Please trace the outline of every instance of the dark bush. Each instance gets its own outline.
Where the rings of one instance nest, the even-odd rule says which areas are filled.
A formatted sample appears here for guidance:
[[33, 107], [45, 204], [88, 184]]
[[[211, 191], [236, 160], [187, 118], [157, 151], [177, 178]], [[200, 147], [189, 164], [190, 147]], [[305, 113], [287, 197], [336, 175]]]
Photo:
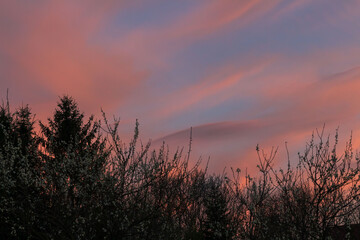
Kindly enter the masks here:
[[190, 148], [188, 152], [178, 149], [172, 156], [165, 143], [157, 150], [150, 150], [150, 141], [144, 145], [139, 141], [139, 125], [136, 120], [133, 139], [126, 145], [118, 134], [119, 120], [109, 123], [104, 113], [102, 124], [91, 115], [87, 121], [72, 97], [65, 96], [61, 98], [52, 117], [45, 123], [39, 123], [40, 132], [35, 132], [36, 122], [29, 106], [21, 107], [12, 113], [8, 101], [0, 107], [0, 239], [209, 239], [336, 239], [338, 235], [355, 240], [354, 230], [345, 226], [359, 226], [359, 198], [360, 192], [359, 157], [353, 154], [351, 139], [342, 154], [337, 154], [337, 133], [334, 145], [320, 133], [307, 144], [295, 167], [289, 164], [285, 170], [274, 168], [275, 149], [268, 157], [257, 148], [259, 159], [259, 174], [254, 177], [244, 174], [238, 169], [219, 175], [209, 175], [200, 165], [200, 161], [190, 162]]

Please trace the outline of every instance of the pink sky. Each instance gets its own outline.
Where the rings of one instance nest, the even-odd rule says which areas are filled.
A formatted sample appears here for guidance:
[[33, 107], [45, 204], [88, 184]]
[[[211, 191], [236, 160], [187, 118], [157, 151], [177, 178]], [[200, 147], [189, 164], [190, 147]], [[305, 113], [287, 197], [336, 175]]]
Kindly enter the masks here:
[[188, 144], [190, 127], [193, 127], [193, 159], [203, 156], [206, 160], [210, 155], [210, 171], [221, 172], [224, 167], [252, 168], [257, 165], [255, 147], [258, 143], [264, 149], [279, 146], [278, 165], [284, 161], [284, 143], [287, 142], [292, 155], [302, 150], [314, 130], [326, 124], [326, 132], [333, 135], [339, 126], [341, 141], [345, 142], [353, 131], [355, 148], [360, 146], [359, 116], [360, 112], [360, 2], [355, 0], [346, 1], [324, 0], [315, 1], [303, 0], [294, 1], [288, 0], [259, 1], [253, 0], [147, 1], [31, 1], [0, 0], [0, 96], [4, 99], [9, 88], [12, 107], [28, 102], [39, 119], [44, 119], [52, 113], [59, 95], [68, 94], [73, 96], [85, 113], [100, 116], [100, 108], [122, 119], [122, 132], [125, 138], [131, 134], [135, 119], [139, 118], [143, 140], [152, 139], [155, 147], [164, 140], [174, 149]]

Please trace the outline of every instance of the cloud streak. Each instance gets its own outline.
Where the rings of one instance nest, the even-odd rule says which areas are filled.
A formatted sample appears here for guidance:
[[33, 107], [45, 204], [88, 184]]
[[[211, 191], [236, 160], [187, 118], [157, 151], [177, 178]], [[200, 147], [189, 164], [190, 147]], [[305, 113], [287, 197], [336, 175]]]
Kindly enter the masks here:
[[[335, 129], [342, 123], [347, 130], [349, 122], [352, 127], [359, 122], [358, 116], [360, 105], [360, 97], [357, 93], [360, 85], [360, 67], [343, 72], [338, 73], [315, 82], [299, 90], [294, 94], [278, 100], [281, 103], [287, 102], [289, 104], [258, 119], [254, 119], [247, 121], [240, 121], [218, 122], [205, 124], [193, 127], [193, 137], [195, 145], [205, 152], [215, 157], [215, 166], [212, 170], [220, 166], [249, 166], [256, 158], [255, 146], [260, 142], [263, 147], [276, 146], [282, 146], [286, 140], [294, 145], [304, 144], [303, 140], [310, 136], [312, 131], [316, 128], [321, 128], [325, 122], [329, 128]], [[155, 141], [155, 143], [165, 141], [171, 144], [183, 146], [189, 140], [189, 129], [184, 129], [160, 138]], [[230, 153], [218, 155], [219, 148], [226, 148], [226, 144]], [[360, 143], [355, 139], [355, 144], [357, 147]]]
[[[30, 88], [20, 89], [21, 93], [25, 95], [32, 92], [37, 88], [41, 88], [49, 94], [54, 96], [64, 94], [74, 95], [81, 102], [86, 102], [86, 110], [95, 111], [92, 107], [100, 104], [106, 107], [114, 107], [122, 102], [147, 76], [148, 72], [143, 69], [136, 69], [130, 56], [112, 54], [110, 49], [96, 43], [94, 39], [99, 28], [106, 20], [111, 1], [104, 3], [99, 6], [90, 0], [84, 7], [68, 1], [49, 1], [40, 6], [22, 6], [21, 4], [9, 3], [2, 13], [9, 12], [4, 18], [13, 24], [13, 28], [2, 28], [0, 34], [2, 43], [0, 50], [6, 61], [13, 63], [10, 68], [2, 70], [3, 79], [1, 87], [5, 89], [10, 81], [17, 81], [16, 86], [20, 87], [25, 84]], [[24, 12], [19, 17], [16, 11]]]
[[[88, 113], [98, 112], [101, 106], [110, 114], [119, 114], [131, 131], [135, 117], [144, 125], [144, 136], [157, 139], [156, 144], [166, 140], [180, 146], [188, 144], [189, 128], [193, 125], [194, 151], [211, 155], [215, 170], [232, 165], [249, 166], [256, 157], [253, 153], [257, 142], [264, 146], [282, 145], [285, 140], [298, 146], [316, 128], [326, 123], [330, 129], [341, 125], [347, 131], [359, 125], [359, 108], [360, 56], [358, 24], [360, 20], [357, 13], [360, 6], [355, 0], [342, 3], [315, 2], [307, 0], [295, 1], [284, 0], [266, 1], [252, 0], [196, 1], [182, 1], [183, 5], [161, 1], [148, 2], [144, 5], [137, 1], [87, 1], [82, 3], [74, 1], [40, 1], [33, 3], [5, 0], [0, 3], [0, 88], [2, 95], [10, 88], [10, 99], [15, 99], [15, 103], [28, 102], [41, 119], [45, 118], [53, 108], [58, 95], [69, 94], [78, 100], [81, 108]], [[354, 136], [360, 137], [359, 131], [354, 131]]]

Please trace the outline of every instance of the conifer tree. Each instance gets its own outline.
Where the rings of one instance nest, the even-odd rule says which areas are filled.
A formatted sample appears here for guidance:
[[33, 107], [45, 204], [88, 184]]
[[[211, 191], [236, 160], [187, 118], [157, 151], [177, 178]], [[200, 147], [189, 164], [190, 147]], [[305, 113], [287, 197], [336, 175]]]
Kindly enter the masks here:
[[0, 107], [0, 203], [0, 226], [0, 239], [17, 238], [24, 238], [30, 235], [36, 224], [37, 211], [40, 204], [41, 180], [41, 164], [39, 160], [37, 149], [37, 144], [33, 126], [34, 124], [33, 116], [28, 106], [19, 108], [15, 113], [11, 113], [8, 101]]
[[204, 225], [204, 235], [205, 239], [210, 240], [223, 240], [232, 239], [231, 232], [230, 219], [228, 209], [228, 202], [226, 188], [223, 184], [225, 182], [219, 177], [214, 177], [212, 176], [208, 178], [206, 185], [207, 185], [206, 194], [204, 198], [204, 203], [206, 218]]
[[42, 145], [44, 149], [43, 157], [45, 164], [46, 179], [49, 198], [50, 216], [63, 216], [63, 218], [58, 218], [54, 219], [53, 225], [57, 226], [61, 232], [73, 230], [78, 235], [85, 232], [84, 226], [80, 226], [74, 223], [76, 222], [80, 224], [82, 219], [84, 219], [92, 205], [96, 205], [95, 201], [98, 190], [97, 186], [100, 184], [105, 172], [106, 159], [108, 154], [105, 148], [105, 142], [100, 135], [100, 124], [94, 121], [93, 116], [84, 124], [84, 114], [80, 112], [76, 102], [71, 97], [65, 96], [60, 99], [53, 117], [48, 119], [48, 127], [40, 122], [41, 131], [43, 135], [41, 139]]
[[13, 124], [13, 120], [14, 122], [13, 116], [10, 112], [9, 102], [7, 100], [7, 103], [5, 105], [4, 102], [0, 108], [0, 147], [2, 154], [4, 150], [4, 148], [6, 145], [7, 141], [11, 134], [10, 134]]
[[[102, 139], [99, 133], [100, 129], [99, 123], [94, 120], [93, 116], [90, 116], [89, 120], [84, 124], [84, 114], [80, 112], [76, 102], [71, 97], [65, 96], [60, 99], [54, 114], [53, 117], [48, 119], [48, 126], [47, 126], [40, 122], [41, 131], [43, 135], [41, 141], [48, 157], [52, 162], [56, 162], [67, 167], [74, 165], [74, 167], [86, 167], [82, 164], [89, 164], [87, 170], [98, 175], [102, 173], [106, 159], [107, 154], [105, 150], [105, 143]], [[71, 177], [76, 178], [75, 172], [68, 172], [70, 178]], [[74, 171], [81, 169], [66, 169]], [[68, 159], [71, 162], [63, 162]], [[76, 179], [78, 182], [80, 179]], [[75, 179], [70, 180], [75, 181]]]

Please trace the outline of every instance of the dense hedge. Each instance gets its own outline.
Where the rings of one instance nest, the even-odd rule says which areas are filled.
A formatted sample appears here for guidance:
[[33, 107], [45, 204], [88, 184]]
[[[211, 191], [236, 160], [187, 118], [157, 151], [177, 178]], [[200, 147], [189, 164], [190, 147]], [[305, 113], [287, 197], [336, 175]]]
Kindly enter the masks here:
[[37, 123], [28, 106], [22, 107], [13, 112], [7, 102], [0, 107], [0, 239], [324, 239], [329, 238], [336, 226], [351, 226], [359, 221], [359, 192], [359, 158], [353, 154], [350, 140], [343, 154], [338, 155], [336, 151], [337, 139], [333, 148], [321, 133], [305, 146], [304, 154], [299, 154], [298, 164], [294, 167], [289, 164], [286, 170], [272, 168], [276, 150], [267, 157], [259, 152], [259, 173], [255, 178], [243, 175], [239, 168], [222, 175], [210, 175], [196, 163], [189, 166], [189, 152], [178, 151], [171, 157], [166, 144], [156, 151], [150, 151], [150, 143], [143, 145], [138, 143], [138, 123], [136, 122], [134, 136], [129, 144], [123, 143], [118, 133], [119, 120], [109, 123], [104, 113], [103, 124], [91, 117], [86, 121], [73, 98], [65, 96], [60, 99], [53, 115], [46, 123], [38, 122], [38, 133], [34, 130]]

